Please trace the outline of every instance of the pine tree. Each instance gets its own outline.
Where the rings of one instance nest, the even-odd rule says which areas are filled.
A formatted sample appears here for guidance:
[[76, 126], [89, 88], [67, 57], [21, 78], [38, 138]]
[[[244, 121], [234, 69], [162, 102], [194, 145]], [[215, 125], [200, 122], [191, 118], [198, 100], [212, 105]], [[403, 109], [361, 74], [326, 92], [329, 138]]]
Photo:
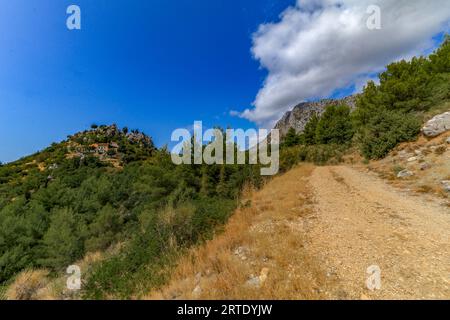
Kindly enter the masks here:
[[78, 259], [82, 257], [84, 249], [83, 246], [83, 237], [84, 231], [78, 217], [69, 209], [56, 209], [52, 216], [50, 226], [45, 235], [44, 236], [43, 242], [45, 254], [45, 258], [41, 260], [41, 265], [57, 269], [66, 267]]
[[317, 114], [314, 114], [310, 119], [306, 125], [303, 134], [304, 143], [307, 145], [312, 145], [316, 144], [316, 129], [319, 122], [320, 118]]
[[300, 142], [300, 138], [296, 131], [292, 126], [288, 131], [284, 139], [283, 145], [287, 147], [291, 147], [299, 144]]
[[354, 133], [352, 125], [350, 118], [350, 108], [344, 105], [336, 106], [333, 105], [328, 107], [320, 119], [317, 125], [316, 130], [316, 135], [315, 139], [317, 144], [349, 144]]

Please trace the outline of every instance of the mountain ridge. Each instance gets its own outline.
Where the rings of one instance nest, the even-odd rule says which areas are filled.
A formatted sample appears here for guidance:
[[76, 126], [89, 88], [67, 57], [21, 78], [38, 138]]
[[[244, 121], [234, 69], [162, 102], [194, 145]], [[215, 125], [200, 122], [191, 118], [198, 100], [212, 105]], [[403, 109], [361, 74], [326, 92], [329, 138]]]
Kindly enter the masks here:
[[280, 137], [284, 137], [287, 133], [290, 128], [294, 128], [298, 134], [304, 131], [306, 125], [313, 115], [316, 114], [319, 116], [325, 112], [326, 107], [333, 105], [340, 105], [344, 104], [349, 106], [353, 111], [356, 107], [356, 100], [359, 95], [351, 95], [341, 99], [323, 99], [318, 101], [310, 102], [303, 102], [298, 104], [292, 108], [292, 110], [286, 112], [280, 120], [279, 119], [274, 128], [280, 130]]

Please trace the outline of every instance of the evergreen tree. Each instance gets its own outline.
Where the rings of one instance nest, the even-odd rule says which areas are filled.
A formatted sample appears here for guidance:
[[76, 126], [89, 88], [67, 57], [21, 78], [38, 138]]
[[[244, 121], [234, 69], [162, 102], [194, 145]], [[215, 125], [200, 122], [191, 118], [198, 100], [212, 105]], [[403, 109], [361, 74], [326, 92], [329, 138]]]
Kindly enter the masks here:
[[332, 105], [332, 106], [327, 107], [324, 113], [317, 124], [315, 140], [317, 144], [349, 144], [352, 138], [354, 133], [350, 117], [350, 108], [344, 105], [336, 106]]
[[319, 123], [320, 117], [315, 113], [310, 119], [306, 125], [303, 134], [303, 139], [305, 144], [308, 145], [312, 145], [316, 144], [316, 131], [318, 123]]
[[288, 131], [285, 137], [284, 136], [283, 146], [287, 147], [291, 147], [299, 144], [300, 142], [300, 137], [296, 132], [296, 131], [292, 126]]
[[84, 249], [83, 246], [83, 237], [85, 232], [79, 217], [76, 216], [71, 209], [64, 208], [62, 209], [57, 209], [53, 212], [49, 229], [44, 236], [43, 243], [45, 254], [45, 258], [41, 260], [41, 264], [44, 266], [56, 269], [63, 268], [69, 265], [78, 259], [82, 257]]
[[89, 227], [89, 237], [86, 241], [86, 250], [89, 251], [103, 250], [108, 248], [114, 241], [115, 239], [119, 237], [119, 233], [123, 224], [123, 220], [118, 213], [112, 206], [108, 204], [101, 209], [93, 222]]

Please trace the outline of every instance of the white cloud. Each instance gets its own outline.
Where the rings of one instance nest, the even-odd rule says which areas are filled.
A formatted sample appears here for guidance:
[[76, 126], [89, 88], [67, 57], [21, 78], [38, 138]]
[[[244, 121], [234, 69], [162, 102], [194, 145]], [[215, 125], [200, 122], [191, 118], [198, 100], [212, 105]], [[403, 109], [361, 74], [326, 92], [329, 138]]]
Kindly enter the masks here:
[[[270, 127], [286, 111], [298, 103], [307, 99], [328, 97], [334, 90], [355, 85], [359, 90], [372, 73], [381, 71], [387, 63], [402, 58], [407, 58], [423, 52], [433, 46], [432, 37], [442, 31], [448, 30], [450, 17], [450, 0], [298, 0], [296, 5], [285, 10], [280, 17], [280, 22], [263, 24], [253, 36], [252, 54], [259, 61], [262, 67], [268, 70], [268, 75], [253, 104], [254, 108], [246, 110], [240, 115], [264, 127]], [[381, 30], [369, 30], [366, 23], [369, 16], [366, 9], [371, 5], [378, 5], [381, 9]]]
[[234, 110], [230, 110], [229, 113], [229, 115], [233, 117], [241, 115], [240, 114], [240, 112]]

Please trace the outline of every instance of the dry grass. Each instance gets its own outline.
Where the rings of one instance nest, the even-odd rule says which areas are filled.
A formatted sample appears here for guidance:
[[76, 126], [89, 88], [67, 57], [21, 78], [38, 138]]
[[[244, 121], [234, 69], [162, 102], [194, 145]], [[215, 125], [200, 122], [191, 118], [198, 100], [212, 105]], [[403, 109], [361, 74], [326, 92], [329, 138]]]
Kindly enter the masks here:
[[[64, 300], [68, 299], [75, 300], [81, 299], [80, 291], [69, 290], [66, 283], [68, 275], [66, 274], [61, 274], [60, 276], [51, 280], [47, 285], [40, 293], [37, 298], [40, 300]], [[92, 252], [87, 254], [83, 259], [78, 261], [72, 264], [79, 266], [80, 267], [82, 278], [82, 283], [91, 266], [96, 263], [103, 260], [110, 250], [118, 250], [112, 248], [105, 252]]]
[[[25, 270], [16, 277], [14, 282], [10, 285], [6, 291], [5, 296], [7, 300], [52, 300], [75, 299], [80, 299], [79, 291], [68, 290], [66, 284], [68, 275], [62, 273], [60, 276], [51, 278], [47, 270]], [[105, 258], [105, 253], [93, 252], [94, 253], [89, 253], [81, 260], [73, 263], [81, 268], [82, 276], [85, 275], [93, 264], [100, 261]], [[116, 251], [117, 247], [109, 249]]]
[[49, 272], [46, 270], [25, 270], [18, 275], [15, 279], [13, 283], [9, 287], [6, 292], [6, 296], [7, 300], [37, 300], [42, 290], [44, 290], [47, 285], [49, 281], [47, 277]]
[[[303, 218], [309, 214], [310, 197], [307, 179], [314, 167], [310, 165], [302, 165], [281, 176], [277, 177], [270, 181], [266, 187], [257, 192], [253, 192], [248, 198], [251, 202], [251, 206], [238, 209], [225, 227], [224, 232], [205, 244], [193, 250], [179, 262], [170, 284], [158, 291], [148, 294], [147, 299], [321, 299], [318, 288], [324, 288], [324, 270], [318, 270], [319, 264], [305, 251], [306, 233], [303, 229]], [[256, 281], [257, 285], [252, 285], [252, 281]]]
[[435, 151], [435, 152], [437, 155], [441, 155], [445, 153], [447, 149], [445, 146], [439, 146]]
[[436, 192], [435, 188], [431, 187], [433, 186], [427, 185], [421, 185], [416, 188], [416, 192], [421, 193], [431, 193]]
[[[422, 135], [418, 137], [417, 141], [401, 143], [385, 158], [381, 160], [371, 162], [370, 170], [376, 172], [378, 176], [388, 181], [391, 185], [416, 192], [421, 194], [448, 199], [450, 194], [444, 191], [440, 182], [446, 179], [450, 172], [450, 167], [447, 154], [448, 148], [446, 141], [450, 136], [450, 131], [434, 138], [427, 138]], [[397, 179], [397, 173], [402, 169], [407, 169], [413, 172], [414, 176], [407, 179]], [[412, 156], [418, 156], [418, 161], [410, 162], [406, 161]], [[419, 156], [415, 151], [420, 151]], [[421, 167], [425, 164], [425, 168]]]

